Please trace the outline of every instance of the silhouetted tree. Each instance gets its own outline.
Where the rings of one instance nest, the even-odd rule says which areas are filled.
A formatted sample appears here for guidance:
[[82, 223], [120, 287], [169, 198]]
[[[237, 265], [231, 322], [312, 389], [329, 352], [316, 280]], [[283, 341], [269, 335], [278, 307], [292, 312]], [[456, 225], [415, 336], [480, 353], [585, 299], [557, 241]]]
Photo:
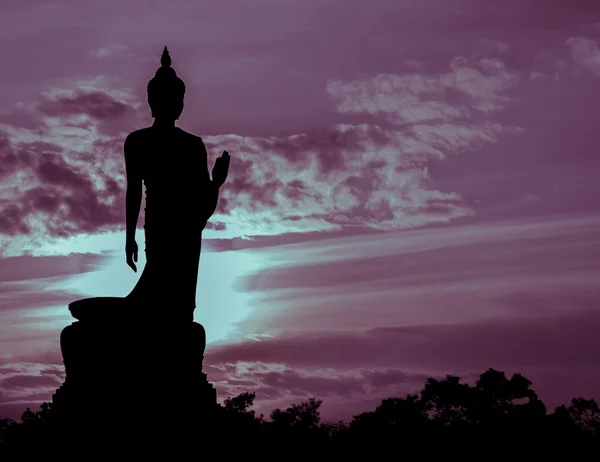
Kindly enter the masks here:
[[345, 447], [357, 449], [369, 445], [381, 447], [386, 447], [390, 444], [409, 442], [415, 435], [427, 433], [431, 426], [431, 422], [428, 418], [422, 402], [418, 395], [410, 394], [403, 398], [385, 398], [374, 411], [362, 413], [354, 416], [349, 426], [345, 443]]
[[222, 421], [220, 422], [222, 431], [226, 431], [229, 435], [242, 445], [254, 443], [263, 438], [262, 425], [264, 421], [262, 414], [257, 418], [255, 411], [250, 408], [253, 406], [256, 393], [246, 392], [239, 395], [225, 399], [223, 404]]
[[269, 435], [272, 435], [270, 442], [277, 441], [279, 445], [294, 447], [296, 455], [313, 456], [315, 450], [326, 451], [327, 444], [330, 440], [328, 427], [320, 425], [321, 419], [319, 410], [323, 401], [312, 397], [306, 401], [292, 405], [284, 410], [280, 409], [273, 410], [270, 415], [270, 421], [266, 423], [266, 428]]
[[600, 427], [600, 409], [597, 403], [594, 399], [588, 400], [580, 397], [578, 398], [573, 398], [567, 409], [570, 419], [579, 430], [585, 434], [589, 435], [598, 436]]
[[0, 419], [0, 445], [4, 443], [7, 435], [11, 430], [13, 428], [17, 425], [17, 422], [12, 419], [4, 418], [6, 419]]
[[530, 387], [532, 383], [520, 374], [514, 374], [509, 380], [504, 373], [493, 369], [489, 369], [481, 375], [475, 386], [478, 393], [477, 399], [476, 418], [478, 424], [488, 427], [494, 431], [498, 431], [500, 427], [509, 427], [516, 431], [520, 424], [527, 426], [539, 424], [539, 419], [543, 419], [546, 414], [546, 408], [537, 395]]
[[571, 437], [581, 432], [573, 420], [566, 406], [562, 405], [557, 407], [553, 413], [548, 416], [546, 424], [546, 428], [549, 435], [556, 436], [565, 436], [567, 435]]
[[22, 415], [21, 419], [24, 425], [35, 425], [40, 426], [48, 422], [49, 420], [52, 405], [48, 402], [42, 402], [41, 406], [39, 411], [33, 411], [28, 407]]
[[299, 404], [293, 404], [285, 410], [277, 409], [273, 410], [270, 415], [274, 428], [287, 428], [304, 431], [317, 429], [320, 422], [320, 414], [319, 409], [322, 404], [322, 400], [319, 400], [313, 397], [307, 401]]
[[445, 426], [465, 426], [472, 423], [472, 412], [474, 403], [476, 399], [475, 390], [467, 384], [461, 383], [459, 377], [448, 375], [444, 380], [438, 380], [431, 378], [427, 379], [425, 386], [421, 392], [421, 397], [420, 401], [423, 408], [428, 417], [436, 423]]
[[254, 417], [255, 415], [255, 411], [249, 409], [253, 406], [256, 395], [255, 393], [246, 392], [239, 395], [225, 399], [223, 405], [224, 409], [228, 411], [243, 414], [248, 414]]
[[[562, 441], [571, 456], [576, 452], [600, 443], [600, 407], [594, 399], [574, 398], [568, 406], [559, 406], [548, 416], [545, 406], [531, 387], [532, 383], [519, 373], [509, 377], [503, 372], [488, 368], [473, 385], [462, 382], [459, 377], [449, 375], [442, 379], [428, 378], [420, 393], [384, 399], [374, 410], [355, 415], [350, 422], [321, 422], [320, 409], [323, 401], [313, 398], [284, 409], [274, 409], [267, 420], [253, 410], [256, 393], [247, 392], [226, 399], [220, 409], [206, 422], [216, 436], [223, 434], [234, 444], [227, 448], [228, 454], [247, 455], [248, 447], [284, 448], [294, 454], [319, 458], [326, 455], [338, 458], [356, 455], [358, 450], [380, 451], [418, 449], [430, 456], [440, 450], [446, 458], [454, 448], [464, 457], [470, 450], [477, 451], [476, 442], [482, 442], [496, 454], [504, 448], [506, 455], [523, 454], [522, 448], [528, 447], [538, 459], [545, 449], [555, 455]], [[37, 459], [65, 453], [49, 404], [45, 402], [37, 412], [27, 408], [19, 423], [8, 419], [0, 420], [0, 459], [9, 461], [14, 454]], [[189, 422], [157, 422], [157, 425], [184, 428]], [[124, 417], [133, 425], [137, 414], [128, 415], [124, 409]], [[151, 447], [156, 442], [150, 439], [146, 442]], [[187, 417], [209, 418], [191, 414]]]

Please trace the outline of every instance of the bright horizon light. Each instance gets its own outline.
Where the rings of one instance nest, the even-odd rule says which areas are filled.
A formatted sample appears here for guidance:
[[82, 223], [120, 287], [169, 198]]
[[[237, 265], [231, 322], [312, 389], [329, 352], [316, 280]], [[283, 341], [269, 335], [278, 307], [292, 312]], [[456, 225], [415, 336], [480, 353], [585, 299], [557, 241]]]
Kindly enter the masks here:
[[[202, 252], [200, 259], [196, 301], [195, 320], [205, 327], [207, 334], [207, 343], [225, 339], [235, 332], [235, 324], [247, 316], [252, 309], [253, 295], [235, 290], [235, 282], [238, 278], [264, 267], [264, 255], [259, 256], [259, 252], [250, 250], [235, 250], [219, 252]], [[133, 288], [141, 275], [146, 262], [143, 241], [143, 233], [137, 237], [139, 252], [137, 265], [138, 271], [134, 273], [126, 264], [123, 246], [125, 239], [125, 233], [111, 233], [111, 234], [91, 236], [43, 248], [43, 252], [64, 254], [83, 252], [103, 253], [109, 257], [101, 269], [79, 275], [72, 276], [55, 285], [51, 289], [72, 291], [80, 293], [82, 298], [106, 296], [125, 297]]]

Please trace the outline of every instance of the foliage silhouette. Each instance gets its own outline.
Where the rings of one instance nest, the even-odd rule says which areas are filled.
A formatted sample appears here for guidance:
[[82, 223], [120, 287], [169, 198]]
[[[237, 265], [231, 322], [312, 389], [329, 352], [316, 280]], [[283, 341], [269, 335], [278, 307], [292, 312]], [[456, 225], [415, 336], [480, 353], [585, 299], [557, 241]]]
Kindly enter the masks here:
[[[394, 450], [424, 449], [423, 440], [428, 442], [427, 450], [430, 454], [440, 449], [446, 456], [455, 450], [464, 455], [476, 452], [482, 443], [496, 452], [531, 449], [537, 455], [554, 453], [564, 447], [571, 455], [586, 448], [597, 448], [600, 443], [600, 408], [594, 399], [574, 398], [568, 406], [559, 406], [550, 414], [531, 386], [531, 382], [519, 373], [509, 378], [501, 371], [487, 369], [474, 384], [462, 383], [459, 377], [451, 376], [441, 379], [429, 378], [419, 393], [384, 399], [375, 410], [356, 415], [348, 422], [322, 422], [320, 414], [321, 400], [312, 398], [284, 409], [273, 409], [268, 419], [252, 410], [256, 394], [248, 392], [226, 399], [210, 425], [214, 431], [210, 434], [236, 443], [227, 450], [230, 455], [236, 452], [247, 455], [248, 447], [262, 448], [261, 455], [282, 447], [298, 456], [352, 456], [361, 451]], [[25, 410], [20, 422], [0, 419], [0, 459], [5, 460], [28, 460], [23, 456], [62, 454], [60, 428], [53, 425], [50, 404], [44, 403], [39, 411]], [[155, 426], [166, 429], [174, 424], [156, 419]], [[135, 421], [137, 415], [133, 410], [131, 414], [118, 417]], [[186, 426], [197, 416], [187, 415], [181, 425]], [[158, 443], [147, 438], [145, 444], [151, 446]], [[199, 442], [207, 435], [199, 434], [195, 436]], [[89, 413], [98, 411], [90, 408]], [[110, 427], [107, 434], [110, 439]]]

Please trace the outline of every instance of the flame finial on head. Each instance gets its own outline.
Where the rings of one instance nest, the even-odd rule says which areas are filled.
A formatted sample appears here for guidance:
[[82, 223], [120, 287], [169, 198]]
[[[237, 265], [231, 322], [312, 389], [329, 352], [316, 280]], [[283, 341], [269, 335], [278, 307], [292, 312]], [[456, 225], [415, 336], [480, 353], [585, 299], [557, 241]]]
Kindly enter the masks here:
[[161, 60], [160, 58], [161, 66], [157, 70], [153, 79], [151, 80], [150, 85], [154, 86], [157, 85], [163, 86], [166, 85], [174, 85], [178, 87], [184, 86], [182, 81], [178, 77], [176, 71], [171, 67], [172, 63], [171, 57], [168, 50], [166, 46], [165, 46], [162, 53]]
[[167, 48], [165, 45], [161, 58], [161, 65], [164, 67], [170, 67], [172, 62]]

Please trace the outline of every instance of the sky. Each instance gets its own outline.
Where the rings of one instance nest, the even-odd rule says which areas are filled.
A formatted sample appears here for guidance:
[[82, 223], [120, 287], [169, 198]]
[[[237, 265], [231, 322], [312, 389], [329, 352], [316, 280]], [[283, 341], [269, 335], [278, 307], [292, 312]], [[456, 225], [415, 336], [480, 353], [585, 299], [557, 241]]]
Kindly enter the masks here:
[[[4, 59], [0, 82], [0, 417], [18, 418], [25, 408], [48, 400], [65, 377], [57, 336], [72, 321], [66, 305], [82, 297], [127, 295], [139, 277], [125, 263], [125, 177], [123, 142], [127, 133], [152, 123], [144, 89], [158, 67], [163, 46], [168, 46], [176, 73], [186, 82], [186, 102], [179, 126], [202, 137], [209, 151], [209, 167], [224, 149], [231, 154], [230, 174], [207, 230], [200, 265], [195, 319], [206, 327], [208, 340], [204, 370], [217, 389], [219, 400], [247, 391], [256, 392], [256, 410], [265, 412], [313, 397], [323, 399], [322, 417], [336, 421], [375, 407], [381, 399], [417, 391], [427, 378], [454, 374], [470, 382], [489, 367], [526, 376], [550, 409], [578, 396], [600, 399], [600, 158], [597, 151], [600, 143], [600, 3], [584, 0], [372, 0], [237, 0], [146, 2], [109, 0], [84, 6], [74, 0], [6, 0], [0, 6], [0, 54]], [[142, 213], [136, 239], [143, 244]]]

